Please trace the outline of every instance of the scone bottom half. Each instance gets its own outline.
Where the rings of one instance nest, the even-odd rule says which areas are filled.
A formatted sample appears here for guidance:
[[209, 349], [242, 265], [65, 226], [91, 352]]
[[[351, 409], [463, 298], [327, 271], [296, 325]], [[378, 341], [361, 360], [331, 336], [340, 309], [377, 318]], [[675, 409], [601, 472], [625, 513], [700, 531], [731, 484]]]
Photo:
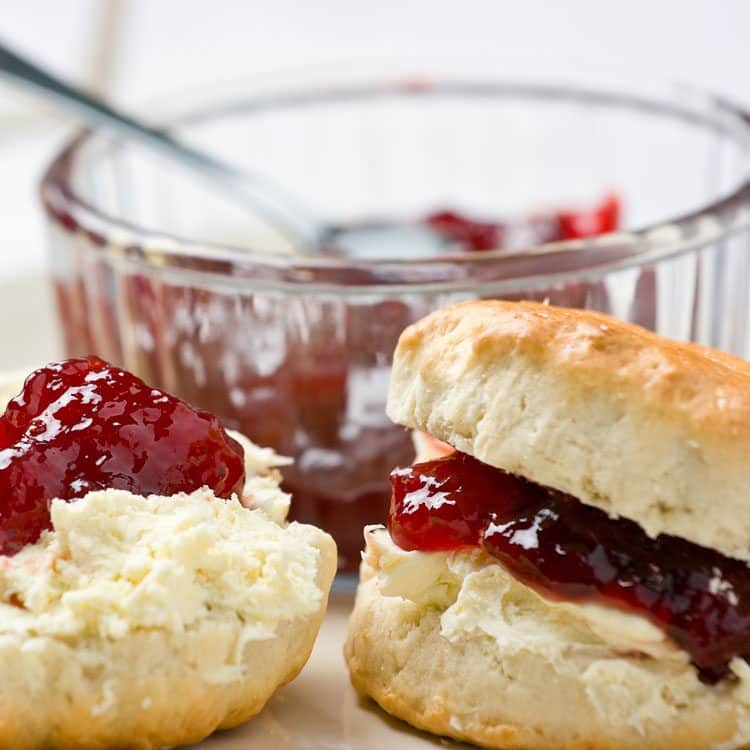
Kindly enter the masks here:
[[[276, 689], [295, 677], [307, 661], [323, 617], [336, 566], [336, 547], [331, 537], [313, 526], [285, 522], [290, 499], [279, 487], [279, 468], [289, 461], [223, 428], [218, 419], [93, 356], [49, 365], [31, 374], [17, 395], [0, 408], [0, 544], [0, 748], [153, 748], [198, 742], [216, 729], [234, 727], [258, 713]], [[10, 396], [10, 385], [2, 383], [0, 390]]]
[[[672, 342], [602, 315], [530, 303], [476, 302], [442, 309], [404, 331], [395, 353], [388, 408], [391, 419], [416, 431], [417, 462], [394, 470], [388, 528], [368, 527], [360, 585], [345, 651], [354, 686], [376, 699], [385, 709], [423, 729], [496, 748], [750, 747], [750, 570], [738, 537], [728, 546], [705, 543], [722, 535], [715, 527], [684, 533], [689, 515], [703, 512], [692, 491], [678, 508], [675, 499], [685, 484], [680, 469], [705, 488], [710, 482], [704, 462], [723, 446], [726, 487], [736, 493], [728, 502], [740, 503], [732, 442], [745, 439], [743, 421], [750, 397], [750, 364], [694, 345]], [[711, 527], [716, 515], [703, 513], [692, 526]], [[655, 446], [646, 427], [673, 442]], [[702, 503], [722, 504], [724, 496], [713, 496]], [[643, 476], [652, 466], [661, 469], [656, 477]]]

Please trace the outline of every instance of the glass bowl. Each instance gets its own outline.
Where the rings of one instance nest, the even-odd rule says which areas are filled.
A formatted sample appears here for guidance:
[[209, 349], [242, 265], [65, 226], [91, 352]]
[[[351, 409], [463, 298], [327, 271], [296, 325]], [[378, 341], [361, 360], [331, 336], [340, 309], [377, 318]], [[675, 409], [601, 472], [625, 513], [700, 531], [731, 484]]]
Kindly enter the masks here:
[[179, 136], [239, 165], [273, 176], [330, 220], [343, 223], [380, 218], [414, 219], [443, 206], [479, 216], [503, 218], [591, 204], [613, 189], [621, 196], [625, 218], [620, 230], [600, 237], [471, 253], [452, 251], [425, 257], [388, 242], [376, 243], [358, 257], [283, 254], [259, 217], [206, 187], [175, 165], [99, 135], [81, 134], [57, 157], [44, 178], [41, 194], [48, 221], [53, 275], [68, 356], [95, 353], [222, 417], [228, 425], [296, 459], [285, 475], [285, 486], [294, 493], [293, 516], [331, 530], [339, 545], [342, 570], [353, 570], [358, 563], [363, 524], [385, 520], [390, 469], [414, 457], [409, 434], [386, 419], [384, 405], [392, 351], [400, 332], [408, 323], [449, 302], [476, 297], [547, 300], [555, 304], [600, 310], [679, 339], [693, 340], [744, 355], [750, 350], [748, 256], [750, 249], [750, 117], [734, 105], [689, 89], [648, 85], [405, 78], [345, 80], [312, 81], [284, 88], [237, 93], [218, 104], [196, 101], [169, 111], [163, 119]]

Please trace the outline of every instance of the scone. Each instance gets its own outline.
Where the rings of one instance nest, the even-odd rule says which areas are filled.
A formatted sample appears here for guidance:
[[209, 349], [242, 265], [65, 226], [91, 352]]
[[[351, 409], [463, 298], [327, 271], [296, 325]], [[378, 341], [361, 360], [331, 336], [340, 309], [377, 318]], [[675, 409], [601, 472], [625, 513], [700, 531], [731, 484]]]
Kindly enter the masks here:
[[[750, 392], [750, 364], [720, 352], [668, 340], [603, 315], [536, 304], [485, 301], [460, 304], [433, 313], [404, 332], [395, 351], [387, 413], [395, 422], [427, 434], [419, 463], [392, 472], [393, 493], [388, 528], [368, 527], [358, 592], [345, 651], [353, 685], [394, 715], [420, 728], [492, 748], [617, 750], [750, 748]], [[454, 449], [447, 456], [438, 440]]]
[[50, 366], [33, 373], [0, 420], [0, 748], [23, 750], [75, 748], [156, 748], [197, 742], [216, 729], [237, 726], [258, 712], [277, 688], [295, 677], [309, 656], [323, 616], [337, 563], [334, 540], [315, 527], [285, 521], [290, 497], [280, 490], [278, 468], [286, 460], [221, 427], [218, 420], [93, 357]]

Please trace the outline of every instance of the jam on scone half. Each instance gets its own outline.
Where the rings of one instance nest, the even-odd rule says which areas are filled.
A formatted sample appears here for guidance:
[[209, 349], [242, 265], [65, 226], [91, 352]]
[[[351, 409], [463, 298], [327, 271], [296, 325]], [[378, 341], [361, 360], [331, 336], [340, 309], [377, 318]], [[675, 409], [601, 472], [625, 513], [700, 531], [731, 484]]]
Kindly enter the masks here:
[[241, 497], [245, 479], [243, 450], [240, 444], [226, 433], [215, 416], [192, 408], [181, 400], [145, 385], [139, 378], [96, 357], [73, 359], [39, 369], [26, 380], [22, 392], [8, 403], [0, 422], [0, 496], [3, 504], [0, 522], [0, 554], [14, 554], [27, 544], [36, 542], [43, 530], [50, 528], [50, 504], [53, 499], [73, 500], [95, 490], [119, 489], [142, 495], [188, 493], [208, 486], [218, 498]]
[[738, 748], [750, 746], [750, 509], [746, 497], [750, 483], [750, 363], [691, 344], [681, 344], [599, 314], [532, 303], [474, 302], [439, 310], [405, 331], [395, 352], [388, 408], [392, 420], [420, 432], [418, 462], [391, 472], [392, 496], [388, 527], [368, 527], [360, 585], [345, 652], [354, 685], [393, 714], [427, 730], [495, 748]]
[[0, 738], [1, 748], [160, 747], [196, 742], [215, 730], [240, 724], [259, 711], [277, 687], [294, 678], [308, 658], [323, 615], [337, 562], [333, 539], [313, 526], [285, 523], [290, 497], [280, 490], [278, 468], [288, 461], [223, 428], [218, 419], [93, 356], [50, 365], [32, 373], [0, 417], [0, 659], [2, 663]]

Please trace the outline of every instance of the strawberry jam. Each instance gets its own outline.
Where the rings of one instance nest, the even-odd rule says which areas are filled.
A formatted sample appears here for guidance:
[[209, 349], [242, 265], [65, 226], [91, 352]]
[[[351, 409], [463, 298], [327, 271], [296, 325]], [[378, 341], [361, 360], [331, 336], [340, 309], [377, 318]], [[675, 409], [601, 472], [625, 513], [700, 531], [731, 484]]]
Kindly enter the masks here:
[[547, 597], [572, 601], [594, 601], [645, 615], [690, 655], [704, 682], [715, 682], [727, 673], [729, 661], [735, 656], [750, 656], [750, 571], [745, 563], [674, 536], [649, 537], [637, 523], [626, 519], [614, 519], [598, 508], [586, 505], [571, 496], [545, 488], [456, 452], [450, 456], [393, 471], [389, 530], [396, 544], [407, 550], [450, 550], [479, 544], [517, 578]]
[[454, 211], [443, 210], [429, 215], [425, 221], [426, 224], [454, 243], [459, 244], [464, 250], [480, 251], [497, 249], [502, 247], [505, 233], [505, 226], [497, 222], [486, 222], [475, 220]]
[[68, 500], [81, 497], [90, 491], [111, 488], [127, 490], [142, 495], [153, 494], [170, 495], [207, 486], [224, 499], [241, 492], [245, 479], [242, 447], [225, 432], [217, 418], [146, 384], [136, 377], [97, 358], [89, 357], [47, 366], [29, 376], [20, 395], [11, 401], [0, 421], [0, 554], [10, 555], [38, 539], [43, 530], [50, 528], [49, 504], [53, 497]]
[[596, 205], [590, 208], [533, 214], [518, 222], [482, 221], [452, 210], [437, 211], [427, 216], [424, 222], [452, 244], [465, 251], [484, 251], [500, 249], [511, 249], [518, 244], [512, 237], [517, 236], [521, 238], [521, 245], [540, 244], [557, 241], [591, 238], [616, 231], [620, 223], [621, 205], [618, 195], [612, 192]]

